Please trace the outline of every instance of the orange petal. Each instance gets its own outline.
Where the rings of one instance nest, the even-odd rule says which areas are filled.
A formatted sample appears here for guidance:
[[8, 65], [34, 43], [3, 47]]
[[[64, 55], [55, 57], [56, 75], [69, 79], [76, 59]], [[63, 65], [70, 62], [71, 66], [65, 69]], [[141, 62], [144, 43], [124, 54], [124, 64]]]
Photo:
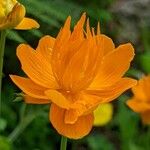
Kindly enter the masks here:
[[123, 78], [121, 79], [113, 85], [111, 86], [106, 87], [102, 89], [96, 90], [87, 90], [86, 92], [89, 94], [95, 95], [101, 97], [99, 98], [103, 98], [103, 100], [98, 103], [109, 102], [113, 100], [119, 96], [125, 91], [130, 88], [136, 85], [137, 83], [137, 81], [133, 79], [129, 78]]
[[137, 85], [132, 88], [132, 92], [133, 92], [135, 97], [138, 99], [143, 101], [143, 102], [147, 100], [148, 98], [145, 92], [146, 87], [144, 87], [144, 85], [143, 80], [140, 80]]
[[70, 29], [71, 17], [69, 16], [66, 20], [66, 21], [63, 28], [61, 29], [57, 37], [56, 36], [56, 41], [54, 47], [53, 55], [55, 56], [56, 54], [60, 52], [60, 47], [67, 42], [70, 37], [71, 33]]
[[145, 84], [145, 89], [144, 90], [147, 97], [150, 102], [150, 75], [147, 76], [143, 79]]
[[89, 88], [90, 89], [97, 89], [102, 88], [108, 86], [110, 86], [119, 80], [129, 68], [131, 60], [133, 59], [134, 55], [134, 50], [131, 44], [125, 44], [118, 47], [118, 48], [110, 53], [104, 57], [104, 59], [102, 63], [102, 65], [99, 69], [99, 71], [96, 77], [93, 81]]
[[65, 124], [73, 124], [77, 121], [78, 117], [78, 114], [76, 110], [74, 109], [68, 109], [70, 110], [66, 110], [65, 115], [65, 116], [64, 120]]
[[47, 104], [51, 103], [51, 101], [46, 99], [42, 99], [34, 98], [28, 95], [24, 95], [24, 99], [27, 104]]
[[135, 97], [140, 100], [144, 102], [145, 102], [150, 100], [150, 91], [149, 93], [150, 85], [150, 74], [149, 76], [145, 76], [143, 77], [139, 80], [137, 85], [132, 88], [132, 92], [133, 92]]
[[81, 41], [84, 37], [83, 31], [84, 31], [83, 27], [85, 22], [86, 17], [86, 13], [83, 13], [80, 19], [77, 23], [76, 26], [75, 26], [73, 31], [71, 35], [71, 40], [74, 40], [81, 39]]
[[115, 46], [111, 38], [107, 37], [106, 35], [101, 34], [97, 36], [96, 35], [97, 43], [97, 44], [100, 50], [104, 52], [103, 53], [104, 56], [111, 52], [115, 49]]
[[64, 72], [64, 69], [61, 64], [62, 64], [62, 60], [61, 59], [63, 54], [67, 54], [64, 52], [66, 49], [66, 45], [68, 45], [68, 43], [71, 33], [70, 29], [71, 17], [69, 16], [66, 20], [66, 21], [63, 28], [60, 31], [57, 37], [56, 38], [56, 39], [53, 50], [52, 55], [52, 64], [54, 72], [55, 72], [58, 79], [58, 81], [60, 77], [61, 79], [62, 74], [61, 74], [63, 69]]
[[150, 110], [150, 104], [143, 101], [141, 101], [137, 100], [139, 99], [133, 98], [129, 100], [128, 99], [127, 104], [133, 111], [138, 112], [144, 112], [145, 111]]
[[150, 125], [150, 110], [148, 111], [146, 111], [142, 113], [141, 114], [143, 124], [145, 124]]
[[59, 87], [58, 86], [53, 75], [53, 74], [52, 70], [51, 65], [43, 56], [38, 53], [33, 49], [29, 46], [24, 44], [20, 44], [18, 48], [17, 49], [17, 55], [18, 57], [21, 62], [23, 71], [36, 83], [46, 88], [50, 88], [54, 89]]
[[11, 78], [14, 83], [26, 94], [32, 97], [42, 99], [48, 99], [46, 95], [45, 96], [44, 91], [47, 89], [45, 88], [44, 88], [36, 84], [31, 80], [27, 78], [22, 77], [14, 75], [10, 75]]
[[75, 108], [78, 113], [78, 116], [85, 115], [90, 113], [94, 111], [98, 105], [101, 100], [102, 102], [102, 98], [99, 97], [95, 95], [92, 95], [82, 92], [80, 96], [79, 95], [79, 99], [71, 106], [74, 110]]
[[[56, 39], [57, 42], [55, 43], [54, 50], [55, 51], [53, 55], [53, 60], [52, 60], [54, 67], [53, 67], [57, 73], [58, 80], [61, 80], [62, 77], [66, 68], [66, 67], [72, 58], [75, 53], [79, 50], [80, 46], [84, 39], [84, 31], [83, 26], [86, 18], [86, 14], [84, 13], [78, 22], [76, 26], [75, 26], [73, 31], [71, 35], [70, 32], [70, 25], [67, 24], [70, 24], [70, 16], [67, 20], [64, 27], [65, 29], [66, 30], [62, 29]], [[65, 32], [67, 33], [62, 33]]]
[[86, 24], [86, 31], [87, 35], [86, 33], [87, 38], [92, 37], [92, 35], [90, 27], [89, 19], [88, 17]]
[[30, 18], [25, 18], [27, 17], [23, 18], [23, 20], [14, 28], [17, 29], [22, 30], [26, 30], [30, 29], [39, 28], [40, 26], [36, 21]]
[[66, 108], [66, 109], [70, 108], [73, 103], [67, 99], [66, 98], [63, 94], [55, 90], [49, 90], [45, 91], [45, 93], [50, 100], [57, 105], [62, 108]]
[[73, 139], [77, 139], [81, 138], [85, 136], [89, 133], [92, 128], [93, 123], [94, 119], [93, 114], [91, 114], [79, 117], [77, 121], [73, 124], [66, 124], [65, 121], [65, 109], [62, 109], [57, 106], [54, 104], [51, 105], [50, 113], [49, 118], [50, 116], [50, 120], [52, 124], [59, 134], [60, 134], [69, 138]]
[[94, 38], [89, 38], [83, 41], [81, 45], [77, 52], [73, 55], [69, 63], [66, 68], [62, 78], [62, 83], [64, 87], [68, 90], [70, 90], [70, 89], [75, 92], [78, 90], [84, 89], [84, 88], [88, 86], [91, 81], [95, 77], [95, 73], [98, 65], [99, 55], [100, 57], [99, 51], [96, 46], [96, 43]]
[[100, 35], [101, 34], [100, 23], [101, 22], [98, 22], [97, 27], [97, 35]]
[[43, 37], [39, 40], [39, 42], [38, 46], [36, 50], [37, 50], [37, 52], [41, 53], [41, 54], [49, 63], [51, 61], [51, 57], [53, 48], [55, 42], [55, 38], [52, 37], [48, 35], [47, 35]]

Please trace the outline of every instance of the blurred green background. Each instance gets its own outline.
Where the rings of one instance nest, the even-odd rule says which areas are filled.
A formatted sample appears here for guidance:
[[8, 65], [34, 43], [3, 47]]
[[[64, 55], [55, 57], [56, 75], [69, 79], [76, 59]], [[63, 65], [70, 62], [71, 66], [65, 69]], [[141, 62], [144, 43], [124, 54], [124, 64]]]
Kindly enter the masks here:
[[[11, 81], [8, 74], [15, 74], [22, 75], [23, 73], [20, 68], [20, 64], [16, 56], [16, 48], [19, 43], [29, 43], [32, 47], [36, 47], [38, 41], [43, 35], [48, 34], [55, 37], [59, 31], [65, 20], [68, 15], [72, 15], [72, 28], [83, 12], [87, 12], [87, 14], [90, 19], [91, 26], [96, 27], [98, 21], [100, 21], [101, 27], [101, 32], [111, 37], [116, 45], [117, 46], [122, 43], [131, 42], [134, 46], [136, 53], [134, 60], [130, 69], [127, 73], [127, 75], [137, 79], [141, 77], [144, 74], [150, 73], [150, 8], [149, 10], [150, 0], [90, 0], [92, 1], [84, 0], [20, 0], [19, 2], [25, 5], [27, 12], [26, 16], [36, 19], [41, 25], [40, 29], [27, 31], [17, 31], [13, 30], [9, 31], [7, 40], [4, 60], [2, 98], [2, 117], [0, 121], [0, 150], [55, 150], [59, 149], [60, 135], [58, 135], [49, 122], [48, 116], [49, 106], [25, 105], [21, 100], [22, 98], [20, 94], [15, 94], [21, 92]], [[117, 101], [113, 102], [114, 108], [114, 114], [110, 123], [103, 127], [93, 128], [92, 133], [83, 139], [76, 141], [70, 140], [68, 143], [68, 150], [150, 150], [150, 127], [142, 125], [139, 115], [131, 111], [125, 104], [126, 100], [132, 95], [130, 91], [128, 91], [120, 96]], [[21, 126], [21, 130], [17, 131]]]

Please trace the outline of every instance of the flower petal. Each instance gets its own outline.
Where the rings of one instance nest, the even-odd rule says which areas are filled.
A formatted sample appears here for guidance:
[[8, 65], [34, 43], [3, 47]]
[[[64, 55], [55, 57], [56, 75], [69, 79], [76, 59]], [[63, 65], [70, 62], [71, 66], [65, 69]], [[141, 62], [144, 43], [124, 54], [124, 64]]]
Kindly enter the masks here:
[[57, 37], [56, 38], [52, 54], [52, 66], [58, 80], [61, 78], [62, 72], [61, 70], [65, 70], [64, 69], [61, 64], [62, 64], [62, 55], [65, 54], [66, 54], [66, 45], [68, 45], [68, 43], [71, 33], [70, 29], [71, 17], [69, 16], [66, 20], [66, 21], [63, 28], [60, 31]]
[[96, 35], [97, 44], [100, 50], [103, 51], [103, 55], [105, 56], [106, 55], [114, 50], [115, 50], [115, 46], [111, 38], [110, 38], [105, 35], [101, 34], [97, 36]]
[[84, 115], [86, 115], [94, 111], [97, 107], [100, 101], [102, 101], [102, 98], [99, 97], [95, 95], [91, 95], [84, 92], [82, 92], [79, 97], [79, 98], [71, 107], [77, 111], [79, 116]]
[[48, 99], [46, 95], [45, 96], [44, 91], [47, 89], [36, 84], [31, 80], [27, 78], [22, 77], [14, 75], [10, 75], [11, 78], [14, 83], [26, 94], [32, 97], [42, 99]]
[[63, 85], [65, 89], [74, 91], [75, 92], [79, 91], [87, 87], [91, 81], [95, 76], [99, 63], [101, 56], [98, 49], [94, 38], [90, 38], [83, 41], [81, 45], [77, 52], [73, 55], [69, 63], [68, 63], [62, 78]]
[[49, 90], [45, 91], [45, 93], [50, 100], [55, 104], [61, 108], [69, 109], [73, 103], [67, 99], [66, 98], [63, 94], [55, 90]]
[[105, 56], [101, 66], [99, 69], [99, 71], [96, 77], [91, 84], [89, 88], [90, 89], [98, 89], [103, 87], [110, 86], [120, 79], [129, 68], [131, 60], [133, 59], [134, 55], [134, 50], [131, 44], [124, 44], [118, 47], [118, 48], [107, 55]]
[[21, 22], [25, 15], [25, 7], [19, 3], [16, 3], [12, 10], [0, 25], [0, 30], [10, 28], [14, 28], [15, 27]]
[[17, 55], [19, 59], [21, 62], [23, 71], [28, 75], [28, 77], [36, 83], [46, 88], [50, 88], [54, 89], [59, 87], [58, 86], [53, 75], [52, 68], [51, 69], [51, 64], [47, 62], [41, 54], [36, 52], [36, 51], [29, 46], [24, 44], [21, 44], [17, 49]]
[[129, 100], [128, 99], [127, 104], [133, 111], [138, 112], [144, 112], [145, 111], [150, 110], [150, 106], [149, 103], [147, 103], [143, 101], [141, 101], [135, 98], [133, 98]]
[[38, 46], [36, 50], [36, 51], [40, 53], [41, 53], [41, 54], [49, 63], [51, 61], [51, 57], [53, 48], [55, 42], [55, 38], [52, 37], [48, 35], [47, 35], [43, 37], [39, 40], [39, 42]]
[[137, 85], [132, 88], [132, 91], [137, 99], [144, 101], [146, 101], [148, 99], [144, 90], [144, 86], [140, 84], [140, 85], [138, 84], [143, 82], [139, 81]]
[[106, 87], [98, 90], [88, 90], [84, 92], [88, 92], [86, 93], [94, 95], [101, 97], [99, 98], [103, 98], [104, 99], [99, 102], [100, 103], [104, 103], [109, 102], [115, 99], [116, 98], [125, 91], [130, 88], [137, 84], [137, 81], [133, 79], [129, 78], [123, 78], [121, 79], [117, 82], [111, 86]]
[[24, 95], [24, 99], [27, 104], [47, 104], [51, 103], [51, 101], [46, 99], [40, 99], [32, 97], [28, 95]]
[[141, 114], [143, 124], [145, 124], [150, 125], [150, 110], [148, 111], [146, 111], [142, 113]]
[[73, 124], [77, 121], [78, 117], [78, 112], [74, 109], [68, 109], [70, 110], [66, 110], [65, 115], [65, 116], [64, 120], [65, 124]]
[[71, 40], [78, 40], [76, 39], [80, 40], [78, 39], [83, 40], [84, 39], [84, 35], [83, 31], [84, 31], [83, 27], [85, 22], [86, 17], [86, 13], [83, 13], [80, 19], [77, 23], [76, 26], [75, 26], [73, 31], [71, 35]]
[[26, 30], [30, 29], [39, 28], [40, 26], [34, 19], [28, 18], [24, 17], [26, 18], [22, 18], [24, 19], [14, 28], [17, 29], [22, 30]]
[[54, 104], [51, 105], [50, 113], [49, 118], [50, 116], [50, 120], [53, 126], [57, 131], [60, 134], [69, 138], [73, 139], [77, 139], [81, 138], [85, 136], [89, 133], [92, 128], [93, 122], [94, 119], [93, 114], [91, 114], [79, 117], [77, 121], [73, 124], [66, 124], [64, 120], [65, 120], [65, 109], [62, 109], [57, 106]]

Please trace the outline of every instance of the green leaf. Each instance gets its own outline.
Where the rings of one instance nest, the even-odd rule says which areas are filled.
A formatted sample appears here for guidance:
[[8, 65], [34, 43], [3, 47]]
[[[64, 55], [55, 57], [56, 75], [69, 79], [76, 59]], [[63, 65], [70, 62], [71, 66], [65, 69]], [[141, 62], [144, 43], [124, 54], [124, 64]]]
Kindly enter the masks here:
[[148, 51], [147, 53], [141, 54], [139, 57], [140, 64], [142, 68], [142, 70], [146, 73], [150, 73], [150, 54]]
[[115, 150], [114, 146], [105, 136], [98, 134], [94, 134], [96, 135], [92, 135], [87, 137], [87, 140], [90, 150]]
[[0, 136], [0, 150], [11, 150], [12, 149], [12, 145], [11, 144], [6, 137]]
[[0, 119], [0, 131], [6, 130], [5, 129], [7, 125], [7, 121], [5, 119], [1, 118]]

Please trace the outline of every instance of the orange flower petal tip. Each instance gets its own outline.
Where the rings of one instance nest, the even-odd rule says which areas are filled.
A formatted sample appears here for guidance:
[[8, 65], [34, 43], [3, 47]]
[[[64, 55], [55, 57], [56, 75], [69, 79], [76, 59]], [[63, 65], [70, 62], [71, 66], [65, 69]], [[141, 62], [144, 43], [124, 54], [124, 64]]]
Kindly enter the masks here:
[[140, 115], [142, 119], [143, 124], [150, 124], [150, 90], [149, 92], [150, 86], [150, 75], [142, 77], [140, 80], [139, 80], [137, 85], [132, 88], [132, 90], [133, 94], [134, 94], [132, 98], [127, 101], [127, 105], [134, 111], [140, 114]]
[[[67, 18], [65, 23], [56, 37], [46, 36], [42, 37], [36, 49], [35, 50], [28, 45], [22, 44], [17, 48], [17, 55], [21, 63], [22, 68], [28, 78], [24, 79], [20, 78], [13, 79], [14, 82], [25, 94], [31, 96], [25, 102], [38, 103], [36, 104], [42, 103], [42, 99], [51, 101], [50, 120], [55, 129], [62, 135], [72, 139], [76, 139], [84, 137], [91, 131], [94, 121], [94, 117], [93, 113], [96, 108], [103, 103], [107, 103], [115, 99], [125, 91], [136, 84], [136, 80], [123, 77], [125, 73], [129, 68], [134, 55], [134, 50], [131, 44], [123, 44], [116, 48], [111, 38], [108, 37], [100, 33], [100, 27], [99, 22], [95, 33], [95, 29], [90, 27], [90, 23], [86, 19], [86, 13], [83, 14], [72, 31], [70, 30], [71, 16]], [[84, 25], [86, 25], [86, 30], [84, 29]]]
[[34, 20], [26, 19], [25, 16], [26, 11], [24, 6], [17, 1], [15, 0], [4, 1], [4, 0], [0, 2], [0, 30], [16, 28], [17, 29], [23, 29], [25, 30], [35, 28], [39, 28], [39, 24]]

